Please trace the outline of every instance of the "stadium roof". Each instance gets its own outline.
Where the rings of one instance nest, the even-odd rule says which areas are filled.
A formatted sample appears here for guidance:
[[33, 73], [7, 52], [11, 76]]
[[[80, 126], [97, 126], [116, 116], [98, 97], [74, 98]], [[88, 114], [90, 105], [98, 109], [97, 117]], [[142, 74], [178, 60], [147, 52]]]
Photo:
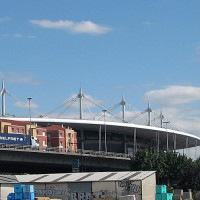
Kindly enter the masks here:
[[[157, 134], [158, 132], [159, 134], [159, 139], [161, 143], [165, 144], [168, 136], [168, 139], [169, 145], [174, 143], [174, 136], [176, 136], [176, 149], [182, 149], [187, 147], [191, 147], [200, 146], [200, 138], [194, 135], [188, 133], [175, 130], [150, 126], [140, 125], [129, 123], [103, 121], [76, 119], [66, 119], [46, 118], [32, 118], [31, 121], [36, 123], [45, 124], [63, 124], [64, 126], [68, 126], [74, 130], [78, 130], [82, 129], [86, 131], [94, 131], [98, 132], [99, 131], [99, 127], [102, 126], [102, 127], [106, 125], [107, 132], [112, 133], [124, 134], [129, 135], [134, 135], [134, 131], [135, 129], [137, 133], [137, 137], [143, 138], [149, 140], [156, 140]], [[7, 117], [5, 118], [11, 120], [25, 121], [29, 121], [30, 119], [31, 118]]]

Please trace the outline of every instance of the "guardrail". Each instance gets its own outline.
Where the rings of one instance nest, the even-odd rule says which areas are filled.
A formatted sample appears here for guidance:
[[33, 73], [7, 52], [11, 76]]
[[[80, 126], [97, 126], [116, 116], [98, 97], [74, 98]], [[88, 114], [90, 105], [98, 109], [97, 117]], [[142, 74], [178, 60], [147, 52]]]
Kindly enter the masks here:
[[85, 150], [79, 149], [73, 150], [68, 148], [56, 147], [39, 147], [39, 149], [32, 148], [31, 146], [14, 145], [2, 144], [1, 143], [0, 148], [15, 149], [27, 150], [31, 151], [48, 152], [55, 152], [65, 154], [70, 154], [94, 156], [110, 157], [121, 158], [129, 158], [133, 156], [132, 154], [128, 154], [112, 152], [99, 151], [89, 150]]

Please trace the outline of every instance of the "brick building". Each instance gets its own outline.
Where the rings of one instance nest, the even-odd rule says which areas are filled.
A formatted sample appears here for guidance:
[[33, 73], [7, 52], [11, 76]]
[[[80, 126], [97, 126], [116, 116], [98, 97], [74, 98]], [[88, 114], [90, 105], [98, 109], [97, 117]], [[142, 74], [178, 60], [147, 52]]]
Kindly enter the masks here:
[[47, 145], [47, 141], [46, 128], [37, 126], [37, 124], [31, 124], [31, 127], [29, 122], [24, 122], [12, 120], [1, 119], [0, 122], [0, 133], [5, 133], [22, 134], [29, 135], [35, 138], [36, 142], [39, 143], [39, 148], [42, 150], [46, 149]]
[[77, 133], [73, 130], [69, 128], [66, 128], [62, 126], [57, 125], [53, 125], [48, 127], [47, 128], [47, 139], [48, 147], [59, 147], [60, 150], [65, 149], [66, 149], [70, 151], [75, 151], [77, 148]]
[[37, 139], [39, 144], [39, 149], [42, 150], [46, 150], [47, 147], [57, 147], [63, 151], [67, 150], [71, 151], [75, 151], [77, 148], [77, 133], [73, 130], [68, 127], [68, 128], [62, 126], [56, 125], [51, 126], [47, 127], [38, 126], [37, 124], [31, 124], [31, 127], [29, 122], [23, 122], [19, 121], [2, 119], [1, 121], [0, 119], [0, 133], [7, 133], [22, 134], [29, 135]]

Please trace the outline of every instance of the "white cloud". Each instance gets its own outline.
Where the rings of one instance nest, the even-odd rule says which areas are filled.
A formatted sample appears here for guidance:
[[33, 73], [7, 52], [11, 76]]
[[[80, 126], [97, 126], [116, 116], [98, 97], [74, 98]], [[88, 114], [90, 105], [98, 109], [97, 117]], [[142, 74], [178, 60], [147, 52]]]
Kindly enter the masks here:
[[10, 21], [10, 18], [8, 17], [4, 17], [6, 18], [0, 18], [0, 23], [6, 22]]
[[[21, 102], [17, 101], [19, 102], [14, 103], [14, 106], [18, 107], [23, 108], [29, 109], [29, 103], [27, 102], [25, 103]], [[34, 109], [35, 108], [39, 108], [39, 105], [31, 101], [30, 106], [30, 108]]]
[[25, 84], [36, 85], [41, 85], [42, 83], [40, 81], [36, 80], [35, 75], [35, 74], [30, 73], [26, 73], [10, 72], [0, 72], [0, 79], [4, 79], [6, 82], [15, 83]]
[[149, 101], [163, 105], [167, 106], [168, 105], [172, 105], [190, 103], [190, 102], [199, 101], [200, 99], [200, 87], [186, 86], [169, 86], [164, 89], [158, 90], [153, 90], [148, 92], [144, 95], [144, 99], [148, 101]]
[[[165, 88], [160, 90], [153, 90], [148, 92], [144, 95], [144, 99], [146, 100], [150, 100], [152, 104], [157, 104], [162, 105], [162, 110], [165, 117], [164, 121], [171, 121], [168, 125], [170, 128], [175, 129], [193, 134], [194, 134], [200, 137], [200, 109], [196, 108], [193, 108], [195, 103], [200, 100], [200, 87], [186, 86], [169, 86]], [[158, 109], [156, 112], [159, 113]], [[188, 104], [187, 106], [184, 104]]]
[[22, 37], [22, 34], [17, 33], [13, 35], [13, 37], [18, 38]]
[[47, 20], [30, 20], [29, 22], [33, 24], [37, 25], [44, 28], [61, 29], [68, 31], [71, 33], [79, 33], [96, 34], [102, 34], [106, 33], [111, 30], [111, 28], [107, 26], [104, 26], [96, 24], [90, 21], [72, 22], [74, 21], [66, 20], [53, 21]]

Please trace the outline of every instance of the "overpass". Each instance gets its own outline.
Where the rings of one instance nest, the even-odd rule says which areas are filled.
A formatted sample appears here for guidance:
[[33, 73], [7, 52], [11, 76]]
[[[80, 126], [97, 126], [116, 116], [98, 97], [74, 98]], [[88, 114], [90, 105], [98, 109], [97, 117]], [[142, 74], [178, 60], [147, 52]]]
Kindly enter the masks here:
[[59, 173], [72, 172], [72, 166], [73, 160], [79, 160], [79, 166], [80, 172], [93, 171], [93, 172], [98, 171], [126, 171], [130, 170], [130, 157], [122, 157], [111, 155], [98, 155], [88, 151], [84, 152], [70, 153], [62, 152], [42, 151], [27, 149], [18, 149], [4, 148], [0, 148], [0, 171], [6, 173], [12, 173], [16, 174], [25, 173], [32, 173], [36, 174], [47, 173]]

